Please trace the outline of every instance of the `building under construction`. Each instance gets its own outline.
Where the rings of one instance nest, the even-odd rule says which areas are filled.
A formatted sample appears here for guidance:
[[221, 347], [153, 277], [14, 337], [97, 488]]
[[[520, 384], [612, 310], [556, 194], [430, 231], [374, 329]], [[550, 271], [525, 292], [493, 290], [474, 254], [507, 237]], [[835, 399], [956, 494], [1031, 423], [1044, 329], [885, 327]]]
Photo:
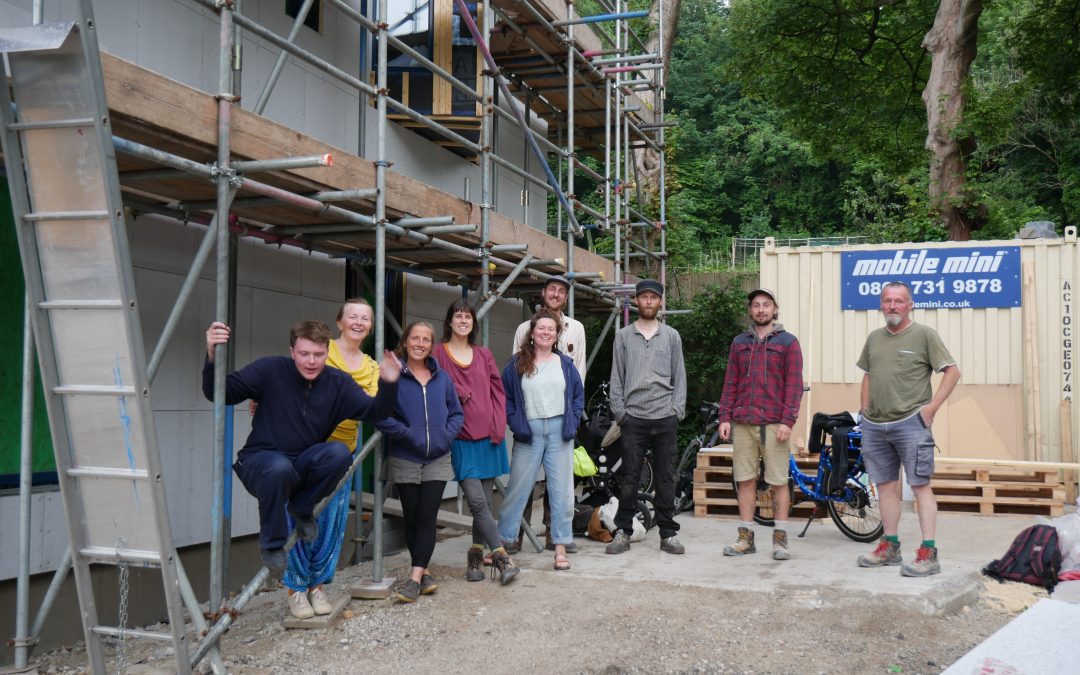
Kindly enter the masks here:
[[[595, 0], [599, 13], [580, 14], [573, 3], [553, 0], [170, 0], [0, 0], [0, 40], [5, 84], [0, 102], [7, 203], [5, 302], [13, 317], [24, 315], [24, 338], [5, 379], [12, 440], [0, 466], [0, 569], [5, 661], [25, 667], [36, 647], [85, 637], [91, 669], [103, 673], [110, 642], [146, 638], [174, 645], [178, 672], [188, 672], [205, 659], [219, 671], [218, 639], [266, 579], [266, 570], [237, 577], [258, 567], [250, 535], [259, 528], [255, 502], [231, 477], [229, 465], [251, 426], [248, 412], [204, 401], [199, 387], [205, 325], [216, 319], [236, 327], [231, 363], [283, 352], [288, 327], [299, 318], [331, 320], [344, 297], [367, 294], [375, 308], [374, 354], [394, 343], [404, 324], [421, 318], [438, 322], [450, 301], [466, 294], [479, 309], [483, 337], [501, 363], [509, 356], [512, 331], [528, 315], [547, 276], [561, 273], [573, 282], [567, 313], [605, 318], [590, 353], [631, 316], [626, 289], [636, 276], [665, 277], [664, 112], [663, 13], [631, 10], [625, 0]], [[344, 558], [372, 557], [371, 594], [389, 588], [382, 572], [383, 490], [378, 433], [365, 437], [355, 463], [356, 504], [369, 499], [375, 516], [346, 540]], [[636, 154], [653, 153], [659, 194], [645, 192]], [[132, 628], [165, 618], [168, 633]], [[226, 367], [220, 358], [216, 383], [222, 393]], [[60, 602], [82, 612], [49, 613]]]

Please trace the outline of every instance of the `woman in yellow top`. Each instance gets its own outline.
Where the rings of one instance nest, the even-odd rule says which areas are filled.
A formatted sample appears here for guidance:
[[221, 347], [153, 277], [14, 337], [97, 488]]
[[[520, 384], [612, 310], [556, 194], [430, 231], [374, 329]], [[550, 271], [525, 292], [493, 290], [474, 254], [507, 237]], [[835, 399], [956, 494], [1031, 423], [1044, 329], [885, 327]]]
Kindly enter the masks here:
[[[309, 618], [316, 614], [329, 614], [333, 608], [322, 587], [332, 580], [339, 557], [348, 515], [351, 486], [348, 482], [331, 496], [328, 504], [318, 516], [318, 538], [313, 542], [298, 541], [288, 554], [288, 566], [283, 579], [289, 598], [290, 614], [299, 619]], [[371, 332], [374, 319], [373, 309], [367, 301], [361, 298], [347, 299], [339, 310], [336, 321], [340, 336], [330, 342], [327, 364], [349, 374], [363, 390], [374, 397], [379, 377], [379, 367], [376, 361], [362, 351], [362, 344]], [[358, 421], [347, 420], [340, 423], [327, 440], [342, 442], [355, 453], [358, 439]]]

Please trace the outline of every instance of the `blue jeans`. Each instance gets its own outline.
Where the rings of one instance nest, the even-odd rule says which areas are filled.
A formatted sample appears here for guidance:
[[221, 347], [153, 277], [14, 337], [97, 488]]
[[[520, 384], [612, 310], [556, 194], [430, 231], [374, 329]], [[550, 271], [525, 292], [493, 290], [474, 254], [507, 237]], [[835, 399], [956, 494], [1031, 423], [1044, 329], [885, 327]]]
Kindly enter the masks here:
[[499, 534], [503, 542], [516, 541], [526, 502], [531, 496], [539, 467], [544, 466], [551, 509], [551, 526], [552, 541], [556, 544], [572, 544], [573, 490], [573, 475], [572, 442], [562, 440], [563, 415], [549, 418], [528, 420], [533, 437], [529, 443], [516, 443], [513, 450], [509, 484], [499, 515]]

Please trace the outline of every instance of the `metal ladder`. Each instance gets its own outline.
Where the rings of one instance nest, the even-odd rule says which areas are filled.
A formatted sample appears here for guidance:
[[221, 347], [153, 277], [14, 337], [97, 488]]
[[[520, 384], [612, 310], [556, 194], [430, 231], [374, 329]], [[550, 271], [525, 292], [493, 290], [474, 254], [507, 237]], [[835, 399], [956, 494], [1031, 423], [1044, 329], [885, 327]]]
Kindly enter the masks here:
[[[4, 154], [24, 272], [69, 535], [81, 615], [90, 666], [95, 673], [105, 673], [104, 636], [118, 639], [116, 670], [123, 670], [125, 638], [143, 638], [173, 643], [178, 673], [192, 672], [178, 577], [178, 561], [167, 513], [159, 452], [149, 396], [149, 382], [101, 66], [90, 0], [79, 1], [79, 21], [0, 30], [0, 52], [7, 53], [10, 73], [0, 57], [0, 117]], [[159, 568], [168, 609], [168, 633], [125, 628], [127, 576], [130, 566]], [[121, 626], [100, 624], [90, 572], [91, 563], [118, 566]], [[11, 77], [14, 104], [5, 82]]]

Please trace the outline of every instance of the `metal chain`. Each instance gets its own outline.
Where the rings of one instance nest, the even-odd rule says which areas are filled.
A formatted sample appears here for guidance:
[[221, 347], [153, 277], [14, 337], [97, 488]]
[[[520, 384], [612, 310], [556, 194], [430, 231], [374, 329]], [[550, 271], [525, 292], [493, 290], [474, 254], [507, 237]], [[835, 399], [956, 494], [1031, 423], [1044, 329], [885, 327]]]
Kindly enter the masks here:
[[126, 564], [119, 564], [119, 584], [120, 588], [119, 609], [119, 616], [118, 627], [121, 631], [118, 637], [116, 649], [117, 669], [118, 675], [122, 675], [126, 668], [125, 631], [128, 615], [129, 575], [129, 566]]

